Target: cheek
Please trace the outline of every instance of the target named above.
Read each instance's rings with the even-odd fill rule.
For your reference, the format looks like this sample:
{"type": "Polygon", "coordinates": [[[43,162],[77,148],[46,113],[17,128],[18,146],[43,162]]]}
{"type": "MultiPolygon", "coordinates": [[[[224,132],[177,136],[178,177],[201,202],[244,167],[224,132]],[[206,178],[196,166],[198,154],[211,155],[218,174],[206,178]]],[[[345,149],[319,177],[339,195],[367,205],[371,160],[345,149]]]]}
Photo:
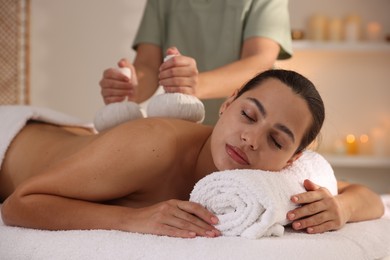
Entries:
{"type": "Polygon", "coordinates": [[[214,163],[217,168],[219,168],[218,165],[220,160],[219,156],[220,157],[221,152],[219,148],[221,145],[220,136],[218,133],[217,129],[214,129],[213,133],[212,133],[210,145],[211,155],[214,163]]]}
{"type": "Polygon", "coordinates": [[[268,151],[262,154],[257,162],[255,166],[255,168],[264,170],[273,171],[278,171],[282,170],[286,165],[287,167],[287,161],[291,158],[286,155],[282,155],[278,153],[275,153],[268,151]]]}
{"type": "Polygon", "coordinates": [[[228,144],[229,140],[229,132],[228,128],[225,127],[220,124],[217,124],[214,129],[211,139],[210,147],[211,151],[212,158],[215,165],[219,171],[225,170],[229,169],[229,160],[228,160],[225,148],[227,142],[228,144]]]}
{"type": "Polygon", "coordinates": [[[218,171],[226,170],[226,164],[223,151],[217,147],[215,147],[211,150],[213,162],[218,171]]]}

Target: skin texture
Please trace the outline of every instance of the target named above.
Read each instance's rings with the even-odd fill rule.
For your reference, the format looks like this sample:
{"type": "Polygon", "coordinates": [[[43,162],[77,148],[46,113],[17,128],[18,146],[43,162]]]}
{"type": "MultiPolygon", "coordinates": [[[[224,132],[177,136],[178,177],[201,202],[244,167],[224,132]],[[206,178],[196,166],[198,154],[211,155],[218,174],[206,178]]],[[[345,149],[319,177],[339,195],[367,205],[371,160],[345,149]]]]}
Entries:
{"type": "MultiPolygon", "coordinates": [[[[150,118],[131,121],[96,135],[83,132],[74,128],[65,128],[41,123],[31,122],[16,136],[6,154],[0,173],[0,196],[4,201],[1,212],[4,223],[11,225],[52,230],[89,229],[109,229],[190,238],[197,236],[215,237],[221,234],[214,226],[219,220],[199,204],[187,201],[194,184],[206,175],[218,170],[233,169],[252,169],[279,170],[294,162],[301,154],[295,152],[312,118],[305,101],[277,79],[268,79],[260,86],[250,90],[234,100],[235,94],[221,106],[221,116],[214,129],[208,126],[174,119],[150,118]],[[287,127],[295,138],[285,132],[287,127]],[[259,102],[263,108],[259,110],[259,102]]],[[[306,187],[309,192],[293,196],[292,201],[303,206],[287,213],[287,218],[295,220],[293,227],[297,229],[305,229],[310,233],[317,233],[340,228],[347,222],[376,218],[383,214],[383,205],[377,195],[364,187],[351,185],[340,186],[341,195],[332,197],[327,190],[307,181],[306,187]]]]}

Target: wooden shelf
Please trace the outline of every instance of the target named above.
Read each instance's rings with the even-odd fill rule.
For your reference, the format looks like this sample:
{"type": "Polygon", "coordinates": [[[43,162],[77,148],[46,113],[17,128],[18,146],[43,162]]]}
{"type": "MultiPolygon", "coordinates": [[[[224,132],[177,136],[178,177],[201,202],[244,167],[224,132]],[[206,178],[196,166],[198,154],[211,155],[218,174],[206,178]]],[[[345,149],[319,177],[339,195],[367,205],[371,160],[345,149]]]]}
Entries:
{"type": "Polygon", "coordinates": [[[384,42],[358,42],[354,43],[342,42],[319,42],[304,40],[293,40],[293,49],[299,51],[297,50],[318,51],[331,51],[354,52],[390,52],[390,43],[384,42]]]}
{"type": "Polygon", "coordinates": [[[363,156],[359,155],[355,156],[344,156],[324,154],[323,156],[326,158],[333,167],[339,167],[362,168],[374,168],[389,169],[390,171],[390,157],[385,157],[363,156]]]}

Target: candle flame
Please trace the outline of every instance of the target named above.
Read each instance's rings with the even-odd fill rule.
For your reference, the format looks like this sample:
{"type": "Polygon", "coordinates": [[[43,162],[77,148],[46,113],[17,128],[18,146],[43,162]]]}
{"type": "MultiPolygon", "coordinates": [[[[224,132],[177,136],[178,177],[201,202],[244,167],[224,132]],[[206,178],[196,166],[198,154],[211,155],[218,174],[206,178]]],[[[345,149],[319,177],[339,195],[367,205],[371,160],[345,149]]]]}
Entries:
{"type": "Polygon", "coordinates": [[[356,139],[354,135],[350,134],[346,136],[346,142],[352,144],[350,143],[354,143],[356,139]]]}
{"type": "Polygon", "coordinates": [[[368,135],[364,134],[360,136],[360,142],[362,143],[366,143],[370,140],[369,139],[368,135]]]}

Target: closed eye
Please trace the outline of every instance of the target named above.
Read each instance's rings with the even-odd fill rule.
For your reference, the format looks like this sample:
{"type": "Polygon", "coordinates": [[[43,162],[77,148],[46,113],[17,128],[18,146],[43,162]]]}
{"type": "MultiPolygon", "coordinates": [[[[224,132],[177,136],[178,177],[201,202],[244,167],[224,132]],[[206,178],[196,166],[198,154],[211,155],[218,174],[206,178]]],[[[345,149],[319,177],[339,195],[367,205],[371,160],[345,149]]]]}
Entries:
{"type": "Polygon", "coordinates": [[[248,121],[252,122],[256,122],[256,120],[251,117],[243,110],[241,111],[241,115],[243,115],[248,121]]]}
{"type": "Polygon", "coordinates": [[[282,149],[282,145],[279,143],[278,142],[275,138],[271,136],[271,139],[276,148],[278,148],[280,151],[282,149]]]}

